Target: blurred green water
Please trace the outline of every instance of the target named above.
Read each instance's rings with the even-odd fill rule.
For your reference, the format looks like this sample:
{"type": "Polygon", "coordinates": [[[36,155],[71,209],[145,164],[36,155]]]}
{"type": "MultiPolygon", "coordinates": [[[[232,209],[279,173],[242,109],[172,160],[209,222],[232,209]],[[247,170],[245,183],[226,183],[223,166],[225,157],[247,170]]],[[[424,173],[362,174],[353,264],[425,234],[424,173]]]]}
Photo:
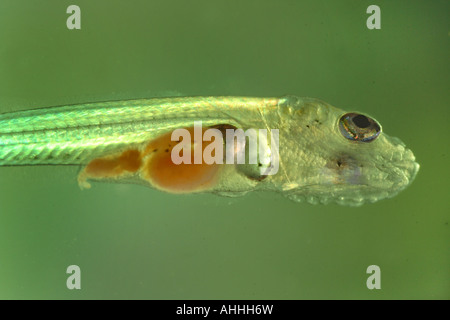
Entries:
{"type": "Polygon", "coordinates": [[[252,194],[236,200],[209,195],[175,196],[137,186],[97,184],[89,191],[80,191],[76,183],[77,168],[59,167],[0,168],[0,298],[68,298],[233,299],[372,298],[450,298],[449,159],[449,34],[449,1],[213,1],[44,1],[0,1],[0,112],[71,103],[170,95],[225,95],[278,96],[286,94],[317,97],[345,110],[358,110],[373,115],[390,135],[400,137],[414,152],[421,165],[417,180],[397,197],[357,208],[292,203],[278,194],[252,194]],[[69,31],[66,27],[66,8],[73,3],[79,5],[82,13],[82,29],[69,31]],[[83,289],[71,291],[66,288],[66,267],[72,264],[80,265],[83,289]],[[375,3],[381,7],[382,29],[369,31],[366,27],[366,7],[375,3]],[[366,268],[373,264],[380,266],[382,290],[368,290],[366,268]]]}

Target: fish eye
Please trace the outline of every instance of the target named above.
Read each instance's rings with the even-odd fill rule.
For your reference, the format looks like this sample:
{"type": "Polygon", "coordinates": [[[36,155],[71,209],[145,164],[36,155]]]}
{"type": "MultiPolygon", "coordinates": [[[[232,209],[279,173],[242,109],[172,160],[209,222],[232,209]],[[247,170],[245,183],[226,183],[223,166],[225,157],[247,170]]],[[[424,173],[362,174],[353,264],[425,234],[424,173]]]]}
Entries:
{"type": "Polygon", "coordinates": [[[354,113],[347,113],[342,116],[339,120],[339,128],[342,135],[347,139],[353,141],[370,142],[376,139],[379,135],[381,131],[381,126],[373,119],[362,114],[354,113]]]}

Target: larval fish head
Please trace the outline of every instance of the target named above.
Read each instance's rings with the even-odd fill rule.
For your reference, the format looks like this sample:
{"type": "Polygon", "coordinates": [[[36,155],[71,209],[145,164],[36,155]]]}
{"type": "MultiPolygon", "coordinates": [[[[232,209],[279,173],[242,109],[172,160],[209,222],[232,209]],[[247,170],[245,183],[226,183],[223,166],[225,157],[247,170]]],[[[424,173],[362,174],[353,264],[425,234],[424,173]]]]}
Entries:
{"type": "Polygon", "coordinates": [[[364,203],[392,197],[412,183],[420,167],[412,151],[408,149],[400,139],[385,134],[377,120],[363,113],[343,111],[317,99],[289,97],[279,107],[286,129],[280,133],[280,165],[285,175],[283,188],[288,196],[297,201],[306,201],[312,203],[325,203],[334,202],[346,205],[360,205],[364,203]],[[290,137],[282,140],[282,135],[290,137]]]}

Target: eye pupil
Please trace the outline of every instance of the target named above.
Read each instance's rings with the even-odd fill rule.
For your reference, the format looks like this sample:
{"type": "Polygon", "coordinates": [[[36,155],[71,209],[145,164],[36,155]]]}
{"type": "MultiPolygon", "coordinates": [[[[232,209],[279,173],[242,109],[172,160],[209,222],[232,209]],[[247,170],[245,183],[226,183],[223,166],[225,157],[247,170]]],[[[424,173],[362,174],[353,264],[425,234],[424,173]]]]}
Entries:
{"type": "Polygon", "coordinates": [[[368,128],[371,124],[367,117],[363,115],[356,115],[352,120],[354,124],[360,128],[368,128]]]}

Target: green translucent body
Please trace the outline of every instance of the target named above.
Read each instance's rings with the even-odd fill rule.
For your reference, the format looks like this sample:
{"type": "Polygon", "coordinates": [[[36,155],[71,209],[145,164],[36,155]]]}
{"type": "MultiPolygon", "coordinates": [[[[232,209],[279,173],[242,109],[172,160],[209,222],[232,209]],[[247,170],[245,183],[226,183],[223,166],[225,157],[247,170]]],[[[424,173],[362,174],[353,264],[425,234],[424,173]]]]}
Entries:
{"type": "Polygon", "coordinates": [[[229,169],[217,186],[209,191],[222,194],[236,195],[255,190],[271,190],[280,192],[297,201],[305,200],[311,203],[327,203],[332,201],[343,204],[358,205],[367,201],[372,202],[394,195],[411,183],[419,168],[411,151],[405,147],[401,141],[381,133],[379,137],[370,143],[351,141],[343,137],[338,127],[338,120],[345,112],[317,99],[290,96],[282,98],[209,97],[186,97],[133,100],[94,103],[38,109],[0,115],[0,165],[84,165],[93,159],[131,148],[141,148],[160,135],[174,129],[193,126],[194,121],[202,121],[203,127],[224,124],[244,129],[279,129],[279,151],[280,167],[279,172],[260,181],[255,181],[235,168],[229,169]]]}

